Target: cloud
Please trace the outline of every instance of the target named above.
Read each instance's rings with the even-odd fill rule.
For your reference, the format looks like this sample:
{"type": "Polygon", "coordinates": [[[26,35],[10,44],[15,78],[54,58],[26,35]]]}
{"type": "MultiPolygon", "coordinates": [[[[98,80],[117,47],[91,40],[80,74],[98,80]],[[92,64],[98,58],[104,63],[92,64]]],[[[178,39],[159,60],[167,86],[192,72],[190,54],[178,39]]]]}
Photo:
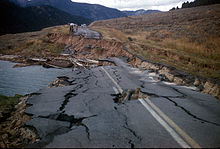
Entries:
{"type": "MultiPolygon", "coordinates": [[[[129,10],[146,9],[156,9],[164,11],[167,11],[173,7],[177,7],[175,6],[181,7],[182,3],[187,0],[73,0],[71,1],[78,2],[82,2],[94,4],[98,4],[113,8],[116,8],[120,10],[129,10]]],[[[194,0],[190,0],[188,1],[192,1],[194,0]]]]}

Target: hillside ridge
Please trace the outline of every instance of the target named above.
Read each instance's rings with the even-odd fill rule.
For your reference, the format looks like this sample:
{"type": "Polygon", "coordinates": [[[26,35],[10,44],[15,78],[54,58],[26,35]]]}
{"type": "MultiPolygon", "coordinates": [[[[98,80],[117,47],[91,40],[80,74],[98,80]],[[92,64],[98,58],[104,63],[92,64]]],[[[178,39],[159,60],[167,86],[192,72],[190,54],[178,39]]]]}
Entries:
{"type": "Polygon", "coordinates": [[[158,10],[154,10],[148,9],[150,10],[138,9],[140,10],[132,11],[122,11],[128,16],[132,16],[146,14],[151,13],[162,12],[158,10]]]}
{"type": "Polygon", "coordinates": [[[102,33],[103,37],[109,40],[113,39],[124,43],[126,46],[132,53],[140,55],[145,58],[153,61],[166,64],[193,75],[220,80],[220,55],[219,51],[220,45],[220,4],[204,6],[181,9],[167,12],[163,12],[139,15],[140,16],[132,16],[108,20],[93,22],[90,27],[102,33]]]}
{"type": "Polygon", "coordinates": [[[17,4],[23,7],[35,6],[48,5],[49,5],[56,8],[66,12],[70,14],[80,16],[85,17],[91,20],[103,20],[107,19],[123,17],[127,15],[126,14],[118,10],[113,8],[109,8],[101,5],[95,4],[81,3],[73,2],[70,0],[36,0],[32,1],[26,0],[10,0],[17,4]]]}
{"type": "Polygon", "coordinates": [[[1,21],[0,30],[0,35],[4,34],[13,33],[17,33],[35,31],[40,30],[46,27],[66,24],[70,22],[74,22],[80,24],[88,24],[92,21],[91,20],[78,16],[74,16],[60,10],[47,5],[34,7],[36,6],[24,8],[18,6],[12,3],[7,0],[1,0],[0,3],[0,19],[5,21],[1,21]]]}

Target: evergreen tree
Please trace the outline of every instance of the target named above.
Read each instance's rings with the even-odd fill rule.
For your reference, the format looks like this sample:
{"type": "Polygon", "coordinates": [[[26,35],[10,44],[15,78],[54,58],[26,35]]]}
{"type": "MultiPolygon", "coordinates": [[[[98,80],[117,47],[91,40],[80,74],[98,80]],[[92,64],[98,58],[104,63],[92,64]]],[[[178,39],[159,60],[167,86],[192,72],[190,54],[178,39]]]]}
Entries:
{"type": "Polygon", "coordinates": [[[182,8],[188,8],[200,6],[209,5],[216,4],[220,4],[220,0],[196,0],[194,1],[189,3],[188,1],[183,3],[182,6],[182,8]]]}

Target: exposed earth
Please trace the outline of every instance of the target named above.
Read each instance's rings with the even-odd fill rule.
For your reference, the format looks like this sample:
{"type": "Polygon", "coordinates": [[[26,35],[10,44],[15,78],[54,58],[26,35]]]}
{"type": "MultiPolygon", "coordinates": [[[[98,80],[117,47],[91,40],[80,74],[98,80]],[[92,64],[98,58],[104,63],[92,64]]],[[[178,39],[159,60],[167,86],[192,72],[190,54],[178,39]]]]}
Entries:
{"type": "Polygon", "coordinates": [[[59,81],[55,81],[49,88],[44,88],[38,91],[35,95],[28,98],[26,102],[29,106],[25,109],[25,113],[32,116],[31,120],[25,123],[25,125],[36,129],[40,138],[37,142],[29,143],[28,147],[115,147],[119,148],[124,147],[132,148],[137,147],[173,147],[177,148],[182,147],[219,147],[220,121],[219,108],[220,102],[212,96],[199,92],[198,88],[191,86],[192,87],[181,86],[161,80],[160,76],[148,70],[134,68],[130,65],[126,63],[126,59],[110,58],[106,60],[114,62],[116,66],[101,66],[89,69],[81,68],[76,68],[71,72],[59,78],[59,81]],[[154,107],[158,107],[160,112],[154,107]],[[169,117],[171,121],[165,118],[169,117]]]}
{"type": "MultiPolygon", "coordinates": [[[[164,64],[152,62],[130,52],[124,44],[116,40],[105,40],[100,33],[92,30],[86,27],[80,27],[77,33],[48,32],[44,34],[43,42],[56,45],[63,45],[64,48],[56,55],[49,56],[51,53],[43,53],[44,56],[38,54],[34,57],[27,56],[25,52],[6,53],[2,52],[0,59],[20,62],[23,64],[14,66],[17,67],[39,64],[45,67],[63,68],[64,67],[73,67],[72,72],[64,76],[60,76],[46,88],[42,89],[30,96],[23,98],[21,103],[16,107],[16,111],[5,122],[0,123],[3,133],[1,140],[1,147],[109,147],[179,147],[219,147],[220,125],[219,113],[220,99],[220,89],[219,84],[210,80],[192,76],[177,70],[164,64]]],[[[61,30],[63,27],[57,28],[61,30]]]]}
{"type": "MultiPolygon", "coordinates": [[[[1,119],[0,124],[0,137],[1,135],[0,142],[0,147],[3,148],[10,148],[23,147],[26,145],[27,145],[32,142],[32,143],[38,141],[39,139],[36,129],[33,127],[32,127],[25,125],[26,122],[30,120],[31,120],[31,116],[26,114],[25,112],[24,112],[27,106],[26,104],[27,98],[33,95],[35,94],[32,94],[32,95],[26,96],[21,98],[19,103],[12,109],[10,110],[12,111],[7,113],[11,116],[9,116],[5,117],[8,119],[2,121],[1,119]]],[[[1,115],[0,117],[3,118],[1,115]]]]}
{"type": "MultiPolygon", "coordinates": [[[[129,49],[121,42],[114,40],[115,39],[109,40],[103,39],[101,34],[86,27],[80,27],[76,33],[63,33],[58,30],[68,30],[68,26],[61,26],[56,28],[57,32],[51,31],[44,35],[29,35],[32,36],[43,36],[43,41],[49,44],[56,45],[63,45],[63,49],[60,55],[52,56],[44,51],[38,51],[45,56],[41,56],[31,57],[26,55],[30,52],[22,54],[24,51],[16,53],[13,53],[17,55],[0,55],[0,59],[23,63],[23,64],[14,66],[16,67],[20,67],[39,64],[47,68],[52,67],[58,68],[69,67],[91,67],[111,64],[107,61],[103,61],[103,58],[114,57],[125,57],[128,59],[128,63],[135,67],[149,69],[157,73],[163,77],[163,78],[176,83],[180,85],[194,85],[199,88],[202,92],[207,93],[220,99],[220,85],[218,81],[211,79],[206,79],[202,77],[198,76],[193,76],[178,70],[162,63],[157,63],[146,59],[129,51],[129,49]],[[67,54],[64,53],[67,51],[67,54]]],[[[42,30],[46,33],[47,31],[42,30]]]]}

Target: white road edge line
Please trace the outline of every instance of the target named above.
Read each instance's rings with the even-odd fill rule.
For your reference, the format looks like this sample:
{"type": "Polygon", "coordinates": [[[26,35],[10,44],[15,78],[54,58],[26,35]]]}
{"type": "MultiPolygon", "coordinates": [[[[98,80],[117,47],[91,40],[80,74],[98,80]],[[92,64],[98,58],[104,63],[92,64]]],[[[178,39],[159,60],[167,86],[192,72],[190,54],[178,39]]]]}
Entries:
{"type": "Polygon", "coordinates": [[[144,98],[143,100],[151,106],[160,116],[161,117],[174,129],[175,129],[178,134],[189,144],[192,146],[190,147],[197,148],[201,148],[201,146],[195,141],[186,133],[174,122],[165,114],[155,105],[148,99],[150,98],[144,98]]]}
{"type": "Polygon", "coordinates": [[[119,94],[120,93],[117,88],[113,87],[112,87],[115,93],[115,94],[119,94]]]}
{"type": "Polygon", "coordinates": [[[101,67],[103,70],[112,81],[116,86],[119,90],[120,93],[123,93],[123,90],[122,89],[118,84],[111,76],[103,67],[101,67]]]}
{"type": "Polygon", "coordinates": [[[151,114],[167,131],[180,146],[184,148],[190,148],[190,146],[174,131],[176,130],[174,130],[160,117],[147,103],[142,99],[138,99],[142,104],[151,114]]]}
{"type": "MultiPolygon", "coordinates": [[[[190,137],[181,129],[167,116],[158,108],[147,98],[148,99],[138,99],[147,110],[154,116],[151,112],[153,111],[153,112],[160,120],[159,122],[158,119],[156,119],[169,133],[172,132],[173,132],[174,136],[170,135],[183,147],[186,148],[190,148],[190,146],[180,137],[182,137],[194,148],[202,148],[190,137]],[[162,123],[166,125],[163,126],[160,122],[164,122],[162,123]],[[164,126],[165,126],[170,129],[167,130],[164,126]],[[177,135],[178,139],[176,140],[175,136],[176,137],[177,135]],[[148,109],[148,108],[152,110],[150,112],[148,109]],[[174,130],[171,128],[172,126],[175,130],[174,130]],[[175,132],[176,129],[177,133],[175,132]],[[156,113],[157,111],[158,113],[158,114],[156,113]],[[148,105],[147,103],[148,101],[148,105]],[[180,134],[177,134],[178,133],[180,134]]],[[[119,85],[111,76],[104,68],[105,67],[101,67],[103,70],[116,86],[119,90],[120,93],[123,93],[123,91],[121,87],[119,85]]],[[[114,91],[114,88],[113,89],[114,91]]]]}

